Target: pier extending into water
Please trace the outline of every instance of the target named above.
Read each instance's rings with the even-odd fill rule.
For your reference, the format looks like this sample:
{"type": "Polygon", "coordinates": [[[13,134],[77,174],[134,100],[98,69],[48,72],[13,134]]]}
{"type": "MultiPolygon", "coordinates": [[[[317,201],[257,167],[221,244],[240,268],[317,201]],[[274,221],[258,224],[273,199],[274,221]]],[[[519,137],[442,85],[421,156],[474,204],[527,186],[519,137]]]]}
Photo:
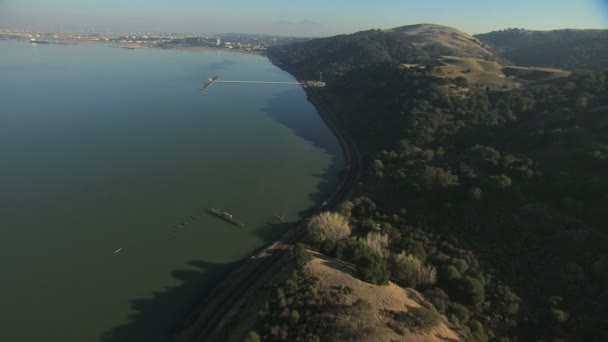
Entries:
{"type": "Polygon", "coordinates": [[[276,84],[297,85],[301,85],[304,83],[298,82],[289,82],[269,81],[254,81],[238,80],[232,81],[216,80],[211,83],[239,83],[260,84],[276,84]]]}
{"type": "Polygon", "coordinates": [[[218,76],[214,76],[208,78],[205,82],[200,88],[201,91],[205,90],[207,87],[213,83],[217,83],[236,84],[240,83],[243,84],[264,84],[287,85],[299,85],[305,87],[324,87],[326,82],[318,81],[309,81],[297,82],[275,81],[266,81],[244,80],[218,80],[218,76]]]}

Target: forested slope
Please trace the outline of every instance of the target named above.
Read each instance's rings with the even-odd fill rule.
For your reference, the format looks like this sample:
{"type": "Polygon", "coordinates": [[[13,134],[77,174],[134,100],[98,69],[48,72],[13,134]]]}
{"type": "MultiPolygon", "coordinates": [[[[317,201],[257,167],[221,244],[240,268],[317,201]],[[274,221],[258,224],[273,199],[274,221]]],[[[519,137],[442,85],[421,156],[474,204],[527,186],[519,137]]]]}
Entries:
{"type": "Polygon", "coordinates": [[[325,54],[315,46],[326,43],[313,41],[271,51],[271,58],[298,77],[323,68],[329,75],[328,87],[314,91],[333,105],[334,115],[354,138],[366,157],[366,173],[356,195],[336,209],[350,221],[352,237],[310,242],[311,247],[358,266],[361,279],[380,284],[387,282],[386,269],[399,284],[418,288],[453,324],[461,326],[463,336],[477,340],[548,340],[607,341],[608,259],[608,146],[608,84],[606,72],[580,72],[550,82],[528,83],[513,89],[472,88],[460,78],[438,77],[432,68],[402,68],[398,54],[389,53],[370,59],[365,49],[361,52],[364,58],[358,60],[356,36],[351,36],[353,53],[348,63],[330,50],[325,54]],[[419,265],[436,270],[436,281],[423,280],[418,273],[404,272],[415,259],[419,265]],[[348,65],[337,70],[333,65],[348,65]],[[299,52],[291,56],[286,50],[299,52]]]}

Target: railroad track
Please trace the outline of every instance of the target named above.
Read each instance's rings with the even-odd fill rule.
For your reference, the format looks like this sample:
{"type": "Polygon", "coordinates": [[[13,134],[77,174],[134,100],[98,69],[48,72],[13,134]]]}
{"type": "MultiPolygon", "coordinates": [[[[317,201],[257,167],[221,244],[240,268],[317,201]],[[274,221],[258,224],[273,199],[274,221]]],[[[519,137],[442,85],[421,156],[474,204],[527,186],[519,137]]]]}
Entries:
{"type": "MultiPolygon", "coordinates": [[[[305,237],[307,219],[303,219],[279,239],[256,253],[231,272],[218,284],[201,304],[199,309],[186,318],[173,341],[184,342],[221,341],[226,328],[250,295],[263,286],[266,279],[280,271],[281,267],[289,264],[291,247],[305,237]]],[[[346,161],[341,181],[336,191],[330,198],[320,206],[310,211],[309,217],[320,212],[334,207],[345,199],[360,177],[361,168],[361,159],[352,141],[339,132],[335,120],[336,116],[326,117],[322,115],[323,119],[339,141],[344,152],[346,161]]],[[[314,101],[316,105],[328,109],[327,104],[317,95],[315,90],[307,90],[308,94],[314,101]]]]}

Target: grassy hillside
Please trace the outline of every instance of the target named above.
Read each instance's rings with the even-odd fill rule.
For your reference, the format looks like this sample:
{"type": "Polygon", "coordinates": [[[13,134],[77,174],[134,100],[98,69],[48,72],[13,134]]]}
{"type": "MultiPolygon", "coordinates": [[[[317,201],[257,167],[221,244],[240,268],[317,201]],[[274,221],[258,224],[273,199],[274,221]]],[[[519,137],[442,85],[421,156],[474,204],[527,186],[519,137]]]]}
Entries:
{"type": "Polygon", "coordinates": [[[493,48],[496,52],[517,65],[558,68],[573,70],[583,69],[598,70],[608,69],[608,30],[570,30],[536,31],[512,29],[510,30],[498,31],[477,35],[476,38],[493,48]]]}
{"type": "Polygon", "coordinates": [[[352,34],[312,40],[305,43],[274,46],[269,49],[269,55],[282,64],[301,79],[315,79],[319,77],[319,73],[323,72],[325,78],[331,80],[351,70],[384,63],[428,64],[441,56],[447,55],[452,56],[493,59],[494,55],[482,46],[476,38],[452,28],[437,25],[424,24],[400,27],[390,30],[375,30],[363,31],[352,34]]]}
{"type": "Polygon", "coordinates": [[[450,27],[428,24],[419,24],[384,30],[375,30],[363,31],[352,34],[313,40],[298,44],[275,45],[268,50],[269,57],[276,63],[287,69],[300,79],[317,79],[322,72],[323,78],[330,81],[337,79],[350,72],[379,65],[399,65],[403,67],[434,68],[436,75],[449,78],[463,77],[472,85],[495,88],[506,88],[517,87],[522,82],[547,80],[567,76],[569,73],[556,69],[540,69],[528,70],[524,67],[509,67],[505,69],[504,61],[492,52],[485,43],[474,37],[450,27]]]}
{"type": "Polygon", "coordinates": [[[421,342],[460,341],[460,336],[446,319],[437,312],[436,308],[414,289],[405,289],[393,283],[383,286],[366,283],[356,278],[352,266],[335,259],[316,253],[305,265],[295,265],[293,269],[286,270],[284,279],[275,283],[271,290],[271,295],[266,305],[259,314],[258,322],[253,329],[262,341],[380,341],[416,341],[421,342]]]}

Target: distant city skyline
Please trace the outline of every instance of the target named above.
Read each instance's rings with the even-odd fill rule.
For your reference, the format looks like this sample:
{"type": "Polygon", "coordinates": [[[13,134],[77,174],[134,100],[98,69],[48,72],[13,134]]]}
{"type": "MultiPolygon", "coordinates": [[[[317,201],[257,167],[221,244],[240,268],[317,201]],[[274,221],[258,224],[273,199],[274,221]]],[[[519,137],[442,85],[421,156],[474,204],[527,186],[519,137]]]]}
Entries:
{"type": "Polygon", "coordinates": [[[15,28],[39,30],[75,30],[105,32],[139,31],[217,33],[225,32],[295,36],[326,36],[375,28],[383,29],[419,23],[430,23],[451,26],[471,34],[481,33],[514,27],[538,30],[573,28],[608,28],[608,0],[534,0],[517,0],[505,1],[469,0],[464,1],[444,0],[411,1],[377,0],[373,2],[352,0],[323,1],[319,0],[291,1],[268,0],[252,1],[239,0],[225,1],[185,0],[162,1],[154,0],[53,0],[0,0],[0,28],[15,28]]]}

